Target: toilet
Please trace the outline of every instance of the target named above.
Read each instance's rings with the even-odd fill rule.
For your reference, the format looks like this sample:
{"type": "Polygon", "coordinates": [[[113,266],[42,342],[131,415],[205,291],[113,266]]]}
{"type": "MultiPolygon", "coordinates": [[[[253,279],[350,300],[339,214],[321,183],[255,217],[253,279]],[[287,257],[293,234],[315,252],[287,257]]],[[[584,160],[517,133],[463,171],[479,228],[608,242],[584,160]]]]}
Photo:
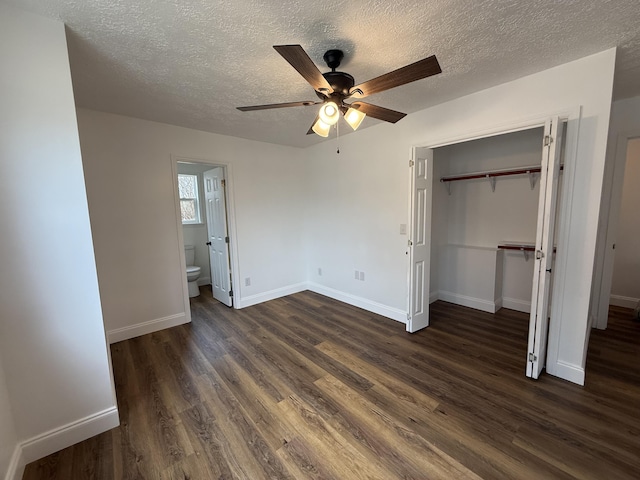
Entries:
{"type": "Polygon", "coordinates": [[[195,266],[195,247],[192,245],[185,245],[185,250],[186,270],[188,285],[188,293],[190,298],[199,296],[200,293],[197,281],[199,277],[201,272],[201,268],[199,266],[195,266]]]}

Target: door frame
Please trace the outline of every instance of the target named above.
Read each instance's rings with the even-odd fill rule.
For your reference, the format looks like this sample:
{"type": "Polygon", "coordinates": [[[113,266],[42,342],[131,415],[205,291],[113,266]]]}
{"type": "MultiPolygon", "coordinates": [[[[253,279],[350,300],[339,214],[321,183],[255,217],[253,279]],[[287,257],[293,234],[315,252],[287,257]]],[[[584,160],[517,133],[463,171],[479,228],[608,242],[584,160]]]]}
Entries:
{"type": "Polygon", "coordinates": [[[603,192],[601,208],[606,208],[602,222],[603,233],[601,238],[602,246],[596,251],[595,284],[593,291],[594,301],[592,305],[592,315],[591,326],[598,329],[606,329],[608,324],[608,317],[613,275],[615,255],[613,246],[616,242],[618,233],[619,217],[622,199],[622,189],[627,160],[628,145],[631,140],[640,138],[640,130],[636,129],[620,133],[616,139],[614,160],[609,180],[605,184],[606,192],[603,192]]]}
{"type": "Polygon", "coordinates": [[[206,158],[191,157],[171,154],[171,162],[172,182],[174,193],[174,198],[176,229],[176,234],[178,242],[178,257],[182,279],[184,312],[188,322],[192,321],[186,274],[186,264],[184,248],[184,239],[181,218],[177,178],[178,172],[177,163],[192,163],[209,166],[212,168],[219,167],[223,168],[225,181],[226,209],[227,222],[228,226],[230,266],[231,279],[229,288],[234,292],[233,308],[238,309],[238,303],[235,299],[240,298],[240,292],[235,290],[241,285],[237,280],[237,272],[239,272],[239,257],[234,196],[234,184],[231,164],[206,158]]]}
{"type": "MultiPolygon", "coordinates": [[[[566,123],[566,129],[563,180],[561,196],[558,200],[558,214],[557,251],[552,296],[554,300],[551,310],[551,319],[561,319],[564,300],[564,288],[566,283],[567,255],[561,253],[566,251],[569,244],[569,224],[571,217],[577,159],[578,137],[580,129],[582,106],[576,106],[559,110],[555,110],[475,130],[466,130],[453,133],[444,137],[426,138],[413,144],[408,151],[408,159],[412,160],[418,156],[419,149],[427,148],[432,149],[479,139],[502,135],[544,126],[547,119],[557,116],[566,123]]],[[[549,326],[549,337],[547,349],[547,372],[581,384],[585,381],[581,372],[574,372],[570,365],[564,365],[558,358],[561,321],[552,321],[549,326]]],[[[409,175],[408,200],[408,238],[412,239],[414,235],[411,174],[409,175]]],[[[410,280],[411,270],[411,253],[407,257],[407,295],[406,302],[407,314],[410,314],[412,301],[410,280]]],[[[431,189],[437,183],[432,176],[431,189]]],[[[429,165],[428,169],[433,172],[433,166],[429,165]]],[[[408,246],[408,253],[412,247],[408,246]]]]}

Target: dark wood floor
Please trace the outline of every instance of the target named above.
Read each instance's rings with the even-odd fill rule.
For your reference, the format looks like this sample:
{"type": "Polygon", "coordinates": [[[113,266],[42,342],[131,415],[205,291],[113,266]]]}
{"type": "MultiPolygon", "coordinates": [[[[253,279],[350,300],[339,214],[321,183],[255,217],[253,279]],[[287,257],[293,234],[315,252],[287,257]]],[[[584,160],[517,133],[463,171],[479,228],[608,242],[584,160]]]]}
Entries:
{"type": "Polygon", "coordinates": [[[206,298],[206,293],[192,301],[193,323],[112,345],[112,352],[121,426],[29,465],[23,479],[382,479],[639,479],[640,473],[640,324],[630,321],[630,311],[612,308],[609,330],[592,332],[585,388],[545,375],[537,382],[524,377],[528,316],[504,309],[493,315],[441,302],[432,305],[432,327],[413,335],[405,333],[403,325],[307,291],[236,312],[206,298]]]}

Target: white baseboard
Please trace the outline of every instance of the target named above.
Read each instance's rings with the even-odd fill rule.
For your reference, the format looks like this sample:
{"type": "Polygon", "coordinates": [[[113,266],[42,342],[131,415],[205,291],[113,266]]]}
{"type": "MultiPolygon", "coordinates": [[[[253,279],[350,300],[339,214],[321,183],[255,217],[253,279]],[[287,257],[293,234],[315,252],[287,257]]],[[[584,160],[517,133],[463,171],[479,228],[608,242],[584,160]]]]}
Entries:
{"type": "Polygon", "coordinates": [[[21,445],[17,445],[11,458],[8,469],[5,475],[4,480],[21,480],[23,476],[24,470],[27,463],[24,459],[22,454],[22,450],[21,445]]]}
{"type": "Polygon", "coordinates": [[[390,307],[374,301],[342,292],[313,282],[308,282],[308,290],[363,309],[405,324],[407,323],[407,312],[393,307],[390,307]]]}
{"type": "Polygon", "coordinates": [[[140,323],[133,325],[108,331],[107,336],[109,344],[111,344],[168,328],[180,325],[189,322],[184,312],[173,315],[140,323]]]}
{"type": "Polygon", "coordinates": [[[637,306],[640,299],[638,298],[629,297],[611,294],[610,297],[610,305],[633,309],[637,306]]]}
{"type": "Polygon", "coordinates": [[[244,297],[241,297],[235,305],[236,308],[243,308],[247,307],[271,300],[303,291],[307,289],[307,282],[300,283],[291,285],[265,292],[244,297]]]}
{"type": "Polygon", "coordinates": [[[210,285],[211,284],[211,280],[210,277],[200,277],[199,279],[198,277],[197,284],[200,286],[210,285]]]}
{"type": "Polygon", "coordinates": [[[526,313],[530,313],[531,307],[531,302],[507,297],[502,297],[502,307],[505,308],[522,312],[526,313]]]}
{"type": "Polygon", "coordinates": [[[430,293],[429,298],[429,304],[433,303],[438,300],[439,300],[439,293],[438,291],[434,291],[430,293]]]}
{"type": "Polygon", "coordinates": [[[491,313],[495,313],[499,308],[495,301],[490,301],[446,291],[438,291],[438,299],[448,302],[460,305],[491,313]]]}
{"type": "Polygon", "coordinates": [[[563,379],[577,384],[583,386],[585,381],[585,371],[582,367],[558,361],[558,362],[545,365],[546,371],[549,374],[563,379]]]}
{"type": "Polygon", "coordinates": [[[114,406],[105,410],[34,437],[19,444],[16,448],[7,473],[5,477],[6,480],[20,480],[27,464],[106,431],[119,426],[118,408],[114,406]]]}

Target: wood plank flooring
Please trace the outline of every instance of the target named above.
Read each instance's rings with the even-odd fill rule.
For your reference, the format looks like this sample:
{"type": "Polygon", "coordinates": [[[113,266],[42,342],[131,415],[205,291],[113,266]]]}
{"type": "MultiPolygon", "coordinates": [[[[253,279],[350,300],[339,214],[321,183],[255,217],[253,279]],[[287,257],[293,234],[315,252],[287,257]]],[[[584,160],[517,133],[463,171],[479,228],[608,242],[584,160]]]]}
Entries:
{"type": "Polygon", "coordinates": [[[406,334],[403,325],[307,291],[242,310],[232,310],[207,297],[207,292],[192,301],[193,323],[118,343],[111,346],[121,426],[26,466],[24,479],[251,479],[640,479],[640,323],[633,323],[628,310],[612,308],[609,329],[592,333],[587,370],[587,386],[580,387],[547,375],[535,382],[524,377],[528,316],[504,309],[493,315],[441,302],[431,305],[432,326],[414,335],[406,334]]]}

